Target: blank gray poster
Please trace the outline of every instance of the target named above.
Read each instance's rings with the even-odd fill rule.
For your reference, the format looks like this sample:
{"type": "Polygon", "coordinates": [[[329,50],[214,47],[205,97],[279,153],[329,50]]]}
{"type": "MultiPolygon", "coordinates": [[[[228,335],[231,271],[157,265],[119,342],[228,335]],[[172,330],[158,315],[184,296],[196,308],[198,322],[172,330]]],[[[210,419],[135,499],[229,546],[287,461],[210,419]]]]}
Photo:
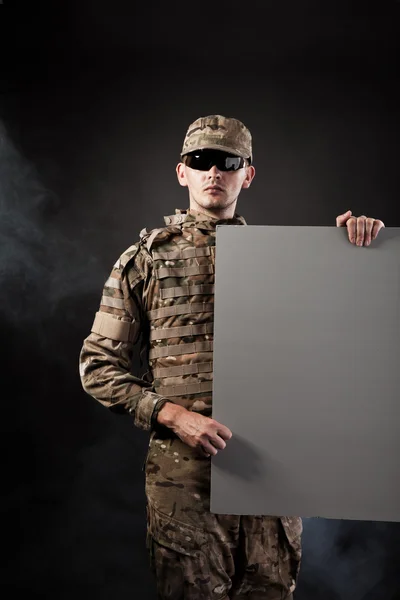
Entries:
{"type": "Polygon", "coordinates": [[[400,228],[384,228],[369,247],[357,247],[349,242],[346,227],[218,226],[216,237],[216,271],[214,349],[213,417],[231,429],[234,436],[212,461],[211,512],[226,514],[256,514],[384,521],[400,521],[400,228]]]}

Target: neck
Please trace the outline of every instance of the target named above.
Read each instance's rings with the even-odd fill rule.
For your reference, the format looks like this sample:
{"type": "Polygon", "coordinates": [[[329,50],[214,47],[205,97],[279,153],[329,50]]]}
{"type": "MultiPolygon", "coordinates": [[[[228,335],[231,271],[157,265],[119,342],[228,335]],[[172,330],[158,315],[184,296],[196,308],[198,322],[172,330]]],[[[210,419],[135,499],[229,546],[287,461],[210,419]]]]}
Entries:
{"type": "Polygon", "coordinates": [[[222,208],[206,208],[200,205],[192,198],[190,198],[190,210],[197,212],[203,213],[212,218],[219,219],[229,219],[234,217],[237,199],[230,205],[226,207],[222,208]]]}

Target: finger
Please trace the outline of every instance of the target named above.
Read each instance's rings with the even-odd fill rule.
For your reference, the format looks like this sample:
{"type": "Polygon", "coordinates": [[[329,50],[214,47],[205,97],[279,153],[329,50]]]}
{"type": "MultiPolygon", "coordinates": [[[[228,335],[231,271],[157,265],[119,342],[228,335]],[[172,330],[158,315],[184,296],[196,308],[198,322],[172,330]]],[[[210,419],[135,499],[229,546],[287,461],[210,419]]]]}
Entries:
{"type": "Polygon", "coordinates": [[[374,220],[374,222],[372,232],[372,239],[375,239],[381,229],[385,228],[385,224],[380,220],[374,220]]]}
{"type": "Polygon", "coordinates": [[[372,232],[375,220],[372,218],[367,218],[365,224],[365,234],[364,245],[368,246],[369,244],[370,246],[371,240],[372,232]]]}
{"type": "Polygon", "coordinates": [[[355,243],[356,241],[356,230],[357,218],[353,216],[348,219],[347,223],[348,237],[351,243],[355,243]]]}
{"type": "Polygon", "coordinates": [[[201,446],[204,452],[204,453],[208,453],[210,455],[215,456],[218,452],[217,448],[213,446],[213,444],[208,440],[204,440],[206,441],[203,441],[201,446]]]}
{"type": "Polygon", "coordinates": [[[226,443],[225,442],[222,438],[217,435],[213,435],[215,436],[210,436],[209,439],[210,442],[216,449],[221,450],[225,448],[226,447],[226,443]]]}
{"type": "Polygon", "coordinates": [[[366,217],[363,215],[357,218],[357,242],[356,242],[358,246],[362,246],[364,241],[365,233],[365,225],[366,217]]]}
{"type": "Polygon", "coordinates": [[[227,427],[220,423],[216,422],[217,426],[217,430],[216,432],[219,436],[225,440],[227,440],[231,439],[232,435],[233,435],[231,430],[227,427]]]}
{"type": "Polygon", "coordinates": [[[344,213],[340,215],[337,216],[336,221],[336,226],[339,227],[345,226],[346,223],[349,218],[352,214],[352,212],[353,211],[349,210],[344,213]]]}
{"type": "Polygon", "coordinates": [[[210,454],[205,451],[203,447],[201,447],[200,450],[201,455],[207,458],[211,457],[210,456],[210,454]]]}
{"type": "Polygon", "coordinates": [[[208,454],[202,447],[200,448],[198,448],[200,456],[207,458],[211,457],[210,456],[209,452],[208,454]]]}

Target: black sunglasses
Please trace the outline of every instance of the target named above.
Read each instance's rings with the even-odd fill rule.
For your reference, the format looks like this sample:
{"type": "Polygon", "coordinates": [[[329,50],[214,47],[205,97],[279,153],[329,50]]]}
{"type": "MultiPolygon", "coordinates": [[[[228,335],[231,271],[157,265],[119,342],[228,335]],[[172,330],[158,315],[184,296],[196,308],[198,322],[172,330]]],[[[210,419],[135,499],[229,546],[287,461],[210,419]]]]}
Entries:
{"type": "Polygon", "coordinates": [[[209,149],[202,150],[194,151],[183,156],[183,162],[189,167],[196,170],[207,171],[215,165],[219,171],[236,171],[245,165],[245,159],[241,157],[232,154],[217,150],[209,149]]]}

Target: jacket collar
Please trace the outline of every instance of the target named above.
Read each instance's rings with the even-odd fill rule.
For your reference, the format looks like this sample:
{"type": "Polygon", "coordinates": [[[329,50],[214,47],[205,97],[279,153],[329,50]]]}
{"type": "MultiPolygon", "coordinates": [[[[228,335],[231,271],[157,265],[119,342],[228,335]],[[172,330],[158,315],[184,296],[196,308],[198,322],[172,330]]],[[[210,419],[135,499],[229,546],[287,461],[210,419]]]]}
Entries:
{"type": "Polygon", "coordinates": [[[202,229],[215,230],[217,225],[245,225],[247,224],[244,218],[237,213],[235,213],[233,218],[221,219],[215,218],[200,212],[195,211],[189,208],[190,209],[175,209],[175,214],[163,217],[166,225],[171,225],[180,224],[184,227],[196,227],[202,229]]]}

